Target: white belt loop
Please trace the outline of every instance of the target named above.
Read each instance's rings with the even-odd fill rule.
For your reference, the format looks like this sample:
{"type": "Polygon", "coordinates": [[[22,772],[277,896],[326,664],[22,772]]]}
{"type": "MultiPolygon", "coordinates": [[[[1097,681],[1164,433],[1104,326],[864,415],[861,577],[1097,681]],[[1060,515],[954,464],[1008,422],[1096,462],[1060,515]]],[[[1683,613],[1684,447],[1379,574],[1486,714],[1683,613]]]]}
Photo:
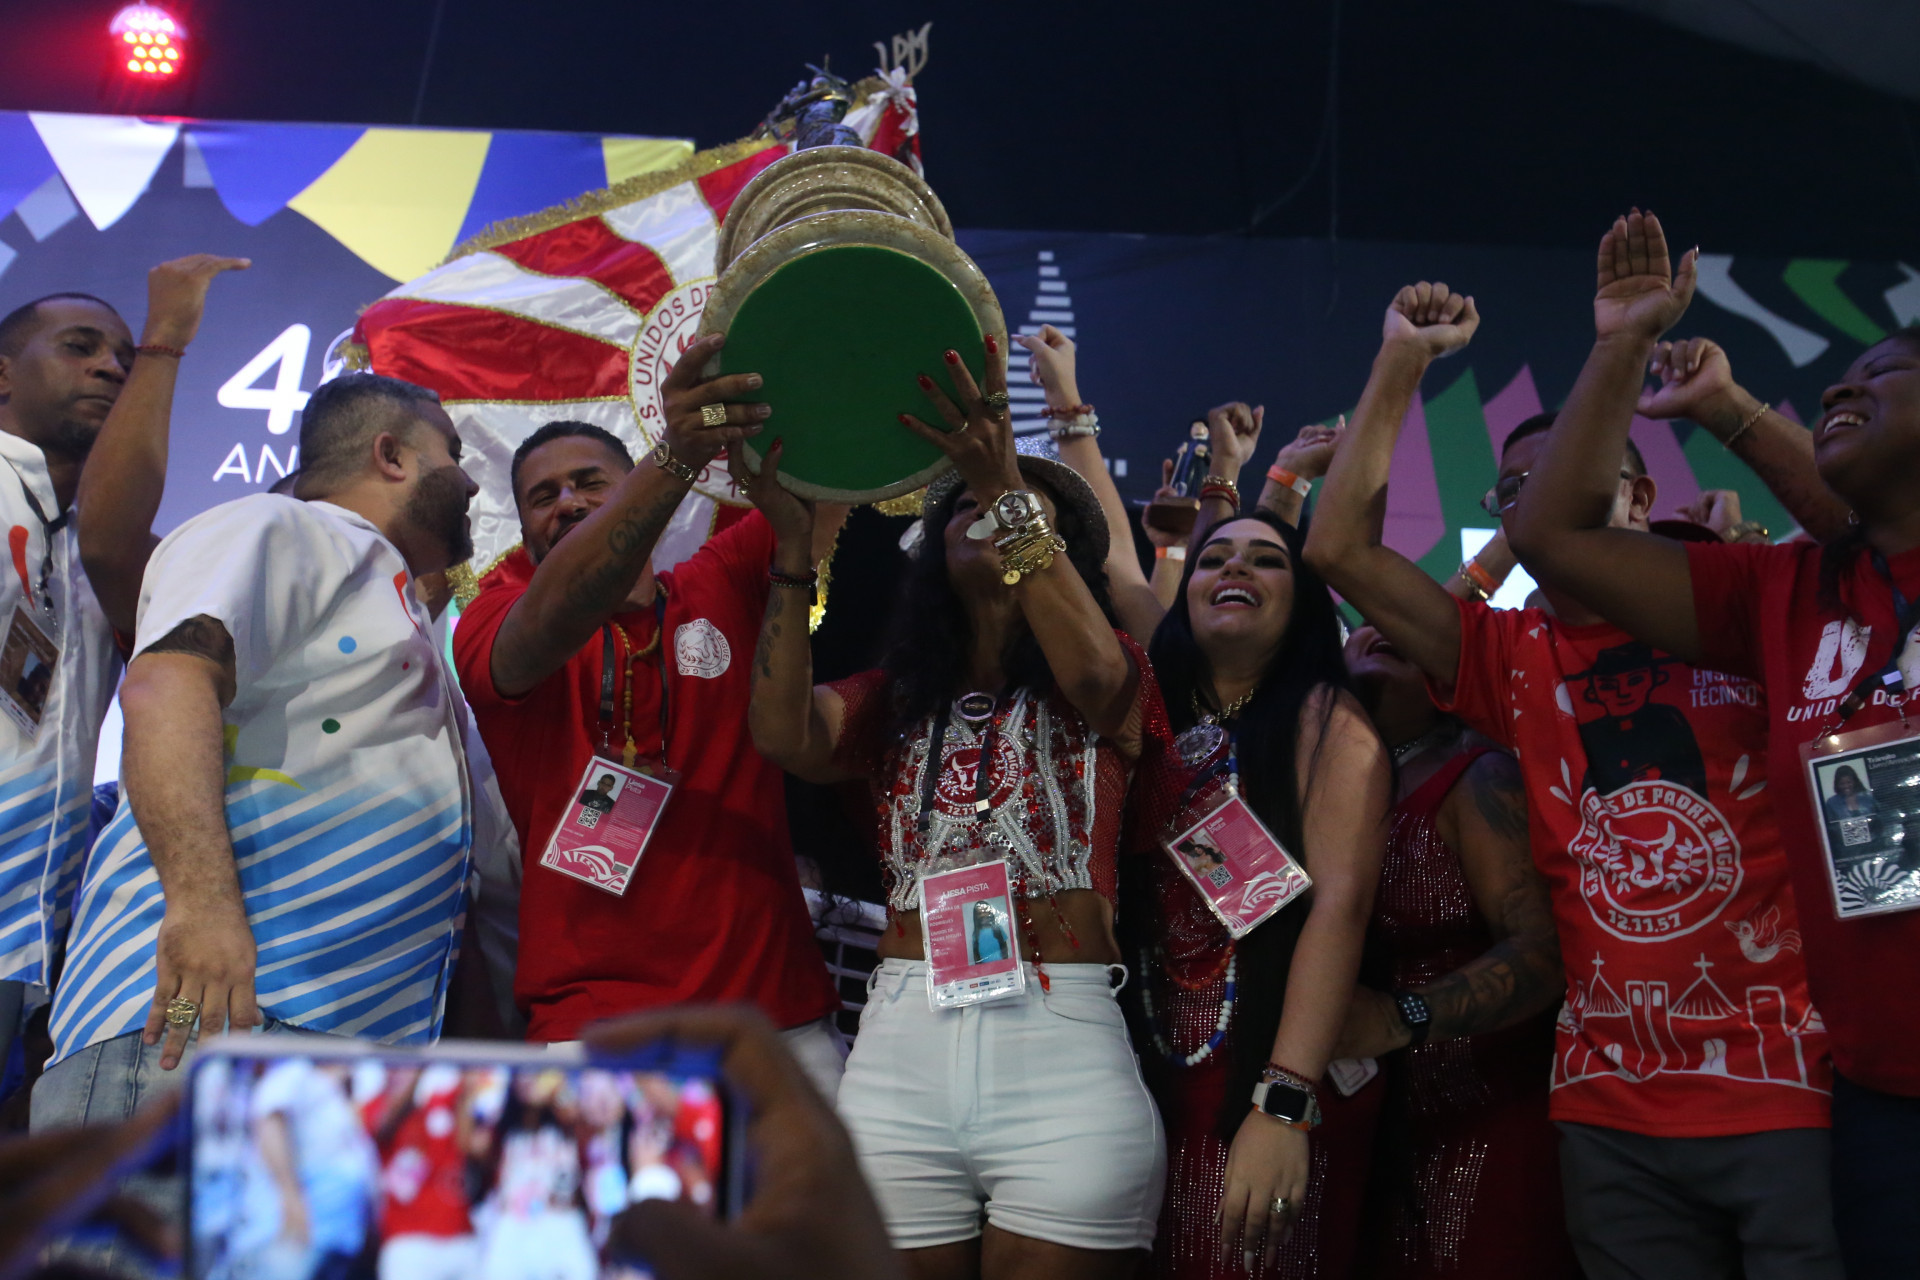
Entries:
{"type": "Polygon", "coordinates": [[[1124,990],[1130,978],[1130,972],[1127,966],[1123,964],[1110,964],[1106,966],[1109,977],[1110,989],[1116,997],[1124,990]]]}

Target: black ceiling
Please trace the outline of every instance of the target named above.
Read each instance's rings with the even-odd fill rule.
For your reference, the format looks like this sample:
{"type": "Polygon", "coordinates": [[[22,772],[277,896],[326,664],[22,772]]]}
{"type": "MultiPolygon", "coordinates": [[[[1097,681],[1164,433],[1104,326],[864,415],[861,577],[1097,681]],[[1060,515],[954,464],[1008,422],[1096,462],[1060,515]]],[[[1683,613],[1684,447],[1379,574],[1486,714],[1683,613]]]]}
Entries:
{"type": "MultiPolygon", "coordinates": [[[[868,0],[864,3],[535,4],[446,0],[421,124],[649,133],[720,143],[742,135],[813,59],[857,75],[873,66],[872,42],[932,20],[931,59],[920,81],[928,173],[959,226],[1241,235],[1265,208],[1255,234],[1500,244],[1571,245],[1593,242],[1612,213],[1632,202],[1661,211],[1674,235],[1718,252],[1920,258],[1920,107],[1803,62],[1776,60],[1617,9],[1530,0],[1271,0],[1263,4],[956,4],[948,0],[868,0]]],[[[194,29],[197,73],[165,97],[136,102],[101,74],[110,0],[0,0],[0,108],[79,111],[131,110],[225,118],[410,123],[435,10],[435,0],[195,0],[175,6],[194,29]]]]}

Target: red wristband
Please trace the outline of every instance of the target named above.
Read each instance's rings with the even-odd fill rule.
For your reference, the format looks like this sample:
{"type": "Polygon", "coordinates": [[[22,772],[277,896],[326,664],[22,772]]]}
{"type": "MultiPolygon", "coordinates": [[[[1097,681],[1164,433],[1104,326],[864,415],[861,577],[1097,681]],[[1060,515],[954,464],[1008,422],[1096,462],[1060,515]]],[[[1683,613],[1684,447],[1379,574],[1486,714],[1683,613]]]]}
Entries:
{"type": "Polygon", "coordinates": [[[1461,566],[1461,573],[1474,585],[1490,597],[1498,591],[1501,584],[1482,566],[1477,563],[1477,559],[1469,559],[1461,566]]]}
{"type": "Polygon", "coordinates": [[[1291,489],[1302,497],[1308,496],[1311,490],[1311,481],[1305,479],[1275,463],[1268,470],[1266,474],[1268,480],[1291,489]]]}
{"type": "Polygon", "coordinates": [[[135,349],[137,355],[165,356],[178,360],[183,358],[185,354],[184,349],[161,344],[140,344],[135,349]]]}
{"type": "Polygon", "coordinates": [[[1048,407],[1043,409],[1040,416],[1046,419],[1069,420],[1086,415],[1092,414],[1096,411],[1090,403],[1080,405],[1056,408],[1048,407]]]}

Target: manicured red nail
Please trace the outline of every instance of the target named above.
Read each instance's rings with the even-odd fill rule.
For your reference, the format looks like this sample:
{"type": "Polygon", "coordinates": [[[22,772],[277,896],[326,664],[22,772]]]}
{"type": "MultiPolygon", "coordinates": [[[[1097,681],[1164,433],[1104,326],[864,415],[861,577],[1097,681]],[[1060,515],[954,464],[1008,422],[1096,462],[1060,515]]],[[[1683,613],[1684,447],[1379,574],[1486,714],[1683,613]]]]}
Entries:
{"type": "Polygon", "coordinates": [[[944,353],[944,359],[951,365],[958,365],[960,362],[960,357],[956,351],[950,349],[944,353]]]}
{"type": "Polygon", "coordinates": [[[908,414],[903,413],[897,415],[898,421],[903,425],[910,425],[911,421],[908,414]]]}
{"type": "Polygon", "coordinates": [[[987,351],[990,355],[997,354],[999,350],[999,346],[995,335],[990,333],[985,336],[985,346],[987,351]]]}
{"type": "Polygon", "coordinates": [[[932,390],[934,385],[932,379],[928,376],[924,374],[917,374],[917,379],[923,390],[932,390]]]}

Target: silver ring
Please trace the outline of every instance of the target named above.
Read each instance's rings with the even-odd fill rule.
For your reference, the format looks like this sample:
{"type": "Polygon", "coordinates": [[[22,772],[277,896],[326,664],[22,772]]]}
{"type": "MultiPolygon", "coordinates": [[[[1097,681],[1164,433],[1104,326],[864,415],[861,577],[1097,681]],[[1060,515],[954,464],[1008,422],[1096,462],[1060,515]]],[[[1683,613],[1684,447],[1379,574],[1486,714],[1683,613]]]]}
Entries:
{"type": "Polygon", "coordinates": [[[726,425],[728,421],[728,413],[727,406],[722,403],[710,403],[700,407],[701,422],[704,427],[717,427],[726,425]]]}
{"type": "Polygon", "coordinates": [[[1276,1197],[1269,1209],[1272,1216],[1285,1217],[1289,1211],[1289,1200],[1285,1197],[1276,1197]]]}

